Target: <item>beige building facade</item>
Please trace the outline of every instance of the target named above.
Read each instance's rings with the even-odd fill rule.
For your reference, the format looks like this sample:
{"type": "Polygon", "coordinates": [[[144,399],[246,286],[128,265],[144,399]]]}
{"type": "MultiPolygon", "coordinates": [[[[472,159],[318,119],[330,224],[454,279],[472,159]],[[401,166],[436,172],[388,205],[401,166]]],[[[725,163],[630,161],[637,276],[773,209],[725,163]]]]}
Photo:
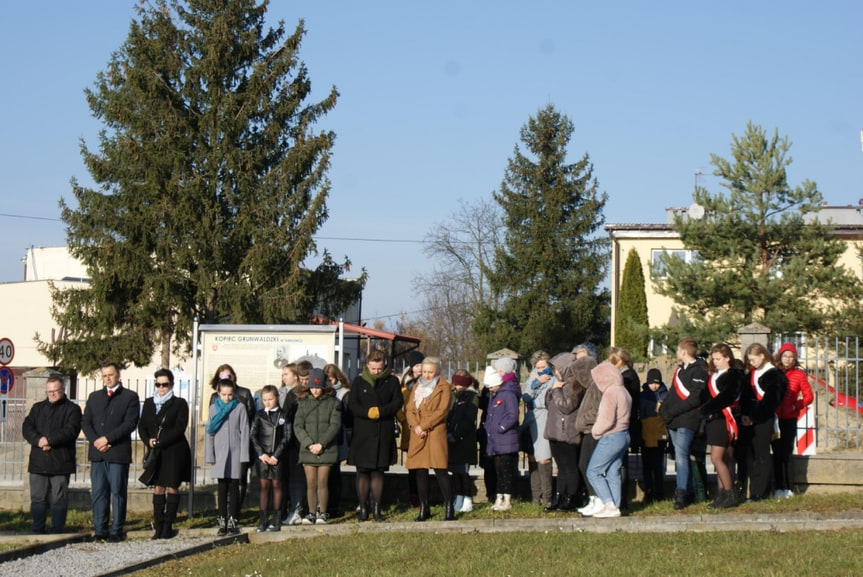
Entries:
{"type": "MultiPolygon", "coordinates": [[[[675,216],[686,218],[689,208],[670,207],[666,209],[666,224],[608,224],[605,228],[611,240],[611,342],[615,343],[615,327],[619,295],[625,263],[630,251],[635,249],[641,262],[645,285],[649,324],[652,329],[668,324],[672,320],[674,303],[671,298],[656,293],[655,283],[661,271],[654,268],[661,252],[676,252],[686,260],[692,259],[692,252],[686,250],[673,226],[675,216]]],[[[830,222],[834,227],[834,234],[846,242],[845,252],[839,262],[859,278],[863,281],[863,263],[860,253],[863,242],[863,198],[857,206],[824,206],[821,211],[810,216],[824,222],[830,222]]]]}

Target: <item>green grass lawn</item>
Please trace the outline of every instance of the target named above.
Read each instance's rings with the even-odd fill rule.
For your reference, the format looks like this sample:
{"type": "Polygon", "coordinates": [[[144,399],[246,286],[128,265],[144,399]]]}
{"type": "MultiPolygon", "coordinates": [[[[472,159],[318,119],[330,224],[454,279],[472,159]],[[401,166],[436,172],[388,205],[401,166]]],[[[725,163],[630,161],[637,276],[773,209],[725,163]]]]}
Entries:
{"type": "Polygon", "coordinates": [[[543,533],[456,534],[388,533],[332,537],[301,538],[263,545],[234,545],[163,564],[134,574],[139,577],[197,576],[204,577],[263,577],[290,575],[338,577],[427,576],[431,577],[478,576],[642,576],[859,576],[861,571],[860,553],[863,549],[863,532],[839,531],[834,532],[778,533],[575,534],[543,533]]]}

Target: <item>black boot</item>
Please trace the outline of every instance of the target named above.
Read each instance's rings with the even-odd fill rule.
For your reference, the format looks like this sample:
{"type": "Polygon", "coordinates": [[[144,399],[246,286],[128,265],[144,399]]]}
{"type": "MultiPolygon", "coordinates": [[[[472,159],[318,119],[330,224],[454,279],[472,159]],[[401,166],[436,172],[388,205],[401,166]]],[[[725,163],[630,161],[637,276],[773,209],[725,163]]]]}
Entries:
{"type": "Polygon", "coordinates": [[[368,521],[369,517],[367,502],[363,501],[360,506],[360,510],[358,516],[358,521],[363,522],[368,521]]]}
{"type": "Polygon", "coordinates": [[[690,503],[689,494],[684,490],[680,489],[676,489],[674,495],[674,503],[673,507],[676,511],[687,507],[690,503]]]}
{"type": "Polygon", "coordinates": [[[372,513],[374,521],[378,522],[382,522],[384,519],[382,515],[380,503],[376,501],[372,503],[372,513]]]}
{"type": "Polygon", "coordinates": [[[454,503],[450,500],[445,503],[445,516],[444,521],[455,521],[456,519],[454,507],[454,503]]]}
{"type": "Polygon", "coordinates": [[[423,522],[427,520],[431,517],[427,501],[421,499],[419,513],[415,521],[419,522],[423,522]]]}
{"type": "Polygon", "coordinates": [[[166,496],[166,501],[165,514],[161,534],[161,539],[170,539],[174,537],[175,533],[173,528],[173,524],[176,519],[180,501],[180,495],[176,493],[168,493],[166,496]]]}
{"type": "Polygon", "coordinates": [[[578,508],[578,504],[575,496],[570,494],[564,494],[561,499],[558,508],[559,511],[570,511],[574,510],[578,508]]]}
{"type": "Polygon", "coordinates": [[[256,532],[263,532],[267,531],[268,523],[268,518],[267,513],[264,509],[259,512],[259,524],[256,529],[256,532]]]}
{"type": "Polygon", "coordinates": [[[282,522],[282,517],[279,511],[275,511],[270,522],[267,527],[267,532],[278,532],[281,530],[282,522]]]}
{"type": "Polygon", "coordinates": [[[154,535],[150,538],[154,540],[162,538],[162,528],[165,516],[166,498],[165,494],[154,494],[152,498],[153,510],[153,519],[154,535]]]}
{"type": "Polygon", "coordinates": [[[543,512],[546,513],[554,512],[560,509],[560,505],[562,501],[562,495],[556,492],[553,496],[550,504],[543,509],[543,512]]]}

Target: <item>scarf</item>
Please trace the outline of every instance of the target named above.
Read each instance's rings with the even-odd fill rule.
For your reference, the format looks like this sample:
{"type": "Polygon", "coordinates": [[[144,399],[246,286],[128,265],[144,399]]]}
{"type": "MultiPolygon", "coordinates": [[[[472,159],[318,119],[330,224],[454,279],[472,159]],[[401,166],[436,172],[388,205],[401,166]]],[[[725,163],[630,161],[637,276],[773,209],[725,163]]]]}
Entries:
{"type": "Polygon", "coordinates": [[[217,397],[214,404],[216,408],[216,413],[211,419],[206,431],[210,434],[216,434],[230,413],[238,404],[238,400],[235,396],[229,403],[224,403],[220,397],[217,397]]]}
{"type": "Polygon", "coordinates": [[[426,381],[421,377],[417,380],[413,390],[415,407],[419,407],[426,398],[430,396],[438,382],[440,377],[439,375],[434,377],[431,381],[426,381]]]}
{"type": "Polygon", "coordinates": [[[363,368],[362,378],[373,387],[376,386],[376,382],[380,380],[384,379],[390,375],[390,368],[386,367],[382,372],[376,375],[372,375],[368,370],[367,366],[363,368]]]}
{"type": "Polygon", "coordinates": [[[165,395],[160,397],[158,393],[154,393],[153,397],[155,406],[156,414],[159,413],[163,405],[173,397],[173,391],[171,388],[165,395]]]}

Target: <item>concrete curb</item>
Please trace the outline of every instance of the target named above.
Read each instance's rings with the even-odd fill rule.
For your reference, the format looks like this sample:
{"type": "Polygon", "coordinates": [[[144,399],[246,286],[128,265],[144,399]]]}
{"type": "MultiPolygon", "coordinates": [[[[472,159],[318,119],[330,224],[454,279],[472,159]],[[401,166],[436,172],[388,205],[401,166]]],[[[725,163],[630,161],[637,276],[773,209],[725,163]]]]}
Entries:
{"type": "MultiPolygon", "coordinates": [[[[280,532],[257,533],[252,529],[243,533],[253,544],[281,542],[290,539],[323,536],[342,536],[360,534],[421,532],[419,533],[495,533],[518,532],[612,533],[616,532],[641,533],[766,531],[783,532],[819,530],[863,529],[863,512],[852,511],[837,513],[816,513],[810,512],[771,514],[708,514],[624,517],[611,519],[572,517],[537,519],[491,519],[445,522],[447,521],[363,523],[354,522],[309,526],[284,526],[280,532]]],[[[195,529],[181,532],[191,537],[202,537],[213,534],[214,529],[195,529]]]]}

